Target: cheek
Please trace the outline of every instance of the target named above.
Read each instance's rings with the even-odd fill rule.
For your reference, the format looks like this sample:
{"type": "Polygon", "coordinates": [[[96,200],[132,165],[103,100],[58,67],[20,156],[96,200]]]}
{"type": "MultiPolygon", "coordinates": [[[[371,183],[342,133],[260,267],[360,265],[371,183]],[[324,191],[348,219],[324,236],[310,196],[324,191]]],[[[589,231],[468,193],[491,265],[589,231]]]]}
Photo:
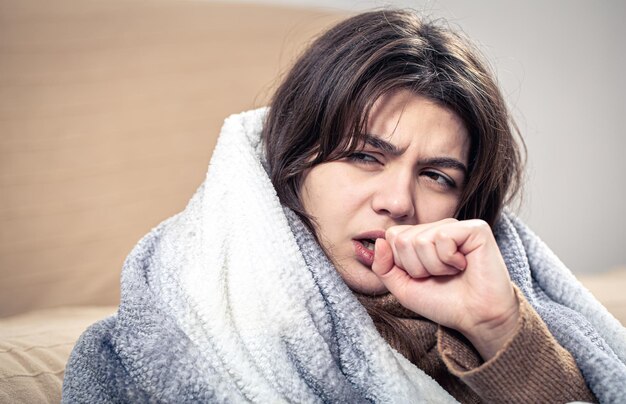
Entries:
{"type": "Polygon", "coordinates": [[[334,243],[343,238],[344,233],[349,230],[352,219],[361,211],[359,207],[362,203],[360,187],[356,186],[359,182],[355,182],[354,176],[339,163],[330,163],[314,167],[305,178],[301,189],[302,203],[306,212],[314,218],[319,234],[322,238],[334,243]]]}
{"type": "Polygon", "coordinates": [[[349,187],[339,185],[331,180],[326,182],[315,184],[307,190],[303,203],[306,212],[316,218],[320,225],[326,226],[345,221],[349,214],[354,208],[354,198],[351,194],[349,187]]]}
{"type": "Polygon", "coordinates": [[[312,214],[316,212],[337,210],[354,200],[355,182],[351,177],[349,170],[345,169],[344,165],[338,162],[332,162],[319,165],[310,170],[305,177],[302,184],[301,192],[303,204],[307,213],[312,214]]]}
{"type": "Polygon", "coordinates": [[[324,222],[328,215],[332,214],[332,207],[336,205],[336,200],[335,183],[331,175],[323,167],[317,166],[312,169],[304,178],[301,189],[301,198],[303,207],[305,211],[319,222],[324,222]]]}
{"type": "Polygon", "coordinates": [[[419,217],[418,216],[419,223],[429,223],[438,221],[444,219],[454,217],[459,201],[459,196],[443,195],[432,195],[429,197],[418,197],[417,201],[418,205],[417,209],[419,217]]]}

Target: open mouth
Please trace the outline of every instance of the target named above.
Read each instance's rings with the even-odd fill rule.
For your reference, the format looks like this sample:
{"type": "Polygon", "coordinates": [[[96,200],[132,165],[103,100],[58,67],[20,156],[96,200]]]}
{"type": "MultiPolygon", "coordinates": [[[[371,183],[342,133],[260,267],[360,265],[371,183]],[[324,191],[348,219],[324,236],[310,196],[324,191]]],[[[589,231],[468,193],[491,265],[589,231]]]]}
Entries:
{"type": "Polygon", "coordinates": [[[362,233],[353,238],[352,241],[356,260],[360,262],[363,265],[369,268],[373,265],[375,254],[375,243],[378,238],[384,238],[385,234],[384,230],[370,230],[362,233]]]}
{"type": "Polygon", "coordinates": [[[362,244],[365,248],[371,251],[374,251],[375,241],[375,239],[359,239],[358,242],[362,244]]]}

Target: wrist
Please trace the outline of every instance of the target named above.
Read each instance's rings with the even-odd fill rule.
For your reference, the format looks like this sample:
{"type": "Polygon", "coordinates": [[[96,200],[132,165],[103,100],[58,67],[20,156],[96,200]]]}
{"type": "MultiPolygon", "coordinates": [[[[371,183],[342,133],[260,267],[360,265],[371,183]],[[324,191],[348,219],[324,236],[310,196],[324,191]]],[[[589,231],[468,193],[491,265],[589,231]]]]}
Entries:
{"type": "Polygon", "coordinates": [[[469,330],[461,332],[477,350],[485,362],[491,359],[512,340],[519,331],[521,324],[521,317],[519,307],[519,302],[516,296],[514,296],[515,301],[513,305],[503,313],[497,317],[493,318],[488,321],[484,321],[476,325],[469,330]]]}

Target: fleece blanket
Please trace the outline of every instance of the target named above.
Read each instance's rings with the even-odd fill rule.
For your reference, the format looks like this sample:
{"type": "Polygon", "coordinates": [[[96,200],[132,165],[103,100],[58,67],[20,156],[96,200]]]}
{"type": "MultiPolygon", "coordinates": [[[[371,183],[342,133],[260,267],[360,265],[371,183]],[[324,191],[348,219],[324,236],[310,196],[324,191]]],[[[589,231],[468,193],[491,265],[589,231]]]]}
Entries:
{"type": "MultiPolygon", "coordinates": [[[[281,206],[265,170],[260,134],[266,110],[261,109],[232,116],[225,121],[205,179],[183,212],[161,223],[140,241],[127,258],[122,272],[120,305],[117,314],[90,327],[79,339],[68,362],[63,387],[63,402],[380,402],[455,402],[437,383],[386,344],[363,309],[296,215],[281,206]]],[[[496,227],[496,236],[512,278],[546,322],[561,344],[573,354],[593,392],[603,403],[626,401],[626,333],[623,327],[586,291],[541,241],[513,216],[505,213],[496,227]]]]}

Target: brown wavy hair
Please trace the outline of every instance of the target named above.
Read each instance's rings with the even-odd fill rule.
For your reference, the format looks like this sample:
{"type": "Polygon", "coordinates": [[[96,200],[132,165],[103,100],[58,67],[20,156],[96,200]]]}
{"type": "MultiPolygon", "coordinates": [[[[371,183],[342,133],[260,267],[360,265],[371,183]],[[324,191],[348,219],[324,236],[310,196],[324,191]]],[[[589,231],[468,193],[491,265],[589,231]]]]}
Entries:
{"type": "Polygon", "coordinates": [[[525,148],[492,73],[480,54],[466,38],[440,22],[426,20],[409,10],[392,9],[362,13],[344,20],[320,36],[298,59],[274,94],[262,133],[271,179],[282,203],[296,212],[313,232],[312,220],[303,209],[300,198],[300,188],[306,170],[320,163],[341,158],[353,152],[361,139],[372,104],[383,94],[398,89],[409,89],[436,102],[458,114],[466,125],[471,141],[468,175],[455,216],[459,219],[479,218],[493,225],[505,204],[514,199],[521,187],[525,148]]]}

